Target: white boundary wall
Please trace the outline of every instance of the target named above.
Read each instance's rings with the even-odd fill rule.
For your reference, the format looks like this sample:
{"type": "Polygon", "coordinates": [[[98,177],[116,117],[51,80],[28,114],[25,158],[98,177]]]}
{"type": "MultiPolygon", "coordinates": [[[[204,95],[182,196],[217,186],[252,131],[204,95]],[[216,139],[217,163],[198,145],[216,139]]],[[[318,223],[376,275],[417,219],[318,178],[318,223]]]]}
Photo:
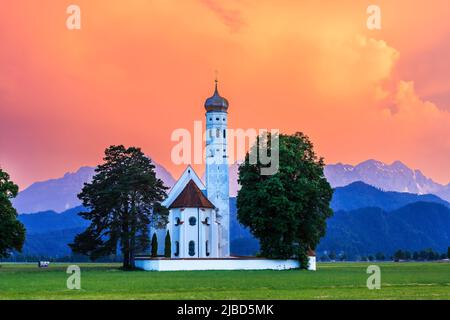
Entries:
{"type": "MultiPolygon", "coordinates": [[[[299,262],[293,259],[285,260],[261,259],[241,259],[237,258],[221,259],[151,259],[139,258],[135,260],[135,267],[148,271],[182,271],[205,270],[285,270],[299,268],[299,262]]],[[[309,257],[309,270],[316,270],[316,257],[309,257]]]]}

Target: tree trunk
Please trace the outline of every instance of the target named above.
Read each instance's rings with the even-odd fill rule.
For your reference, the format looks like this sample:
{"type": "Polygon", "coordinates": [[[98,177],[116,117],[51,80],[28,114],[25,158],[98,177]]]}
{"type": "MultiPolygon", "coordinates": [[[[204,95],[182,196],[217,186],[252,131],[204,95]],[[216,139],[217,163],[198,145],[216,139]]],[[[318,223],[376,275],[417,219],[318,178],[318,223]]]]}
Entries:
{"type": "Polygon", "coordinates": [[[127,270],[128,269],[130,268],[130,260],[127,252],[125,251],[127,250],[124,250],[123,265],[123,269],[127,270]]]}
{"type": "Polygon", "coordinates": [[[125,209],[125,211],[122,226],[122,243],[123,263],[123,268],[125,269],[129,269],[131,268],[130,249],[130,238],[128,220],[128,214],[125,209]]]}
{"type": "Polygon", "coordinates": [[[135,269],[135,257],[134,250],[135,249],[131,248],[130,253],[130,267],[131,269],[135,269]]]}

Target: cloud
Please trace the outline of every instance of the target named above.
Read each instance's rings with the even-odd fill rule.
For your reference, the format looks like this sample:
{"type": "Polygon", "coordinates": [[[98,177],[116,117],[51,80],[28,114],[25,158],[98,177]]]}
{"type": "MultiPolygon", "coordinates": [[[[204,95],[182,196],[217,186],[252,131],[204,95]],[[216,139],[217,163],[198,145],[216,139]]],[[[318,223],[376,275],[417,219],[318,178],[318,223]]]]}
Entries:
{"type": "Polygon", "coordinates": [[[381,87],[384,81],[390,78],[399,56],[399,52],[395,49],[389,46],[385,41],[375,39],[360,35],[351,36],[347,39],[329,39],[329,45],[325,47],[318,53],[315,66],[311,78],[315,79],[319,92],[325,94],[333,96],[343,96],[367,94],[373,94],[377,96],[385,96],[381,87]]]}
{"type": "MultiPolygon", "coordinates": [[[[215,0],[199,0],[204,5],[210,10],[215,13],[217,17],[221,20],[223,24],[227,26],[232,32],[236,32],[240,30],[244,25],[245,27],[245,22],[244,22],[240,11],[236,9],[231,9],[225,8],[223,1],[215,0]]],[[[228,5],[230,1],[227,1],[228,5]]]]}
{"type": "Polygon", "coordinates": [[[203,101],[211,94],[215,68],[220,70],[220,92],[230,100],[230,126],[234,128],[278,128],[284,132],[304,131],[311,136],[319,152],[329,162],[358,162],[372,157],[385,161],[401,160],[444,182],[450,179],[450,139],[450,121],[444,99],[439,103],[425,94],[445,94],[448,83],[448,54],[450,46],[444,41],[450,32],[450,26],[441,13],[450,9],[446,0],[438,0],[432,5],[411,0],[407,6],[399,1],[380,0],[383,17],[382,31],[369,32],[366,27],[366,6],[357,1],[318,1],[222,0],[156,1],[134,0],[126,2],[103,0],[77,0],[83,11],[82,31],[69,33],[64,24],[66,4],[48,0],[39,2],[28,0],[21,2],[8,2],[0,13],[0,28],[10,32],[0,34],[1,46],[0,55],[0,107],[4,122],[0,129],[0,161],[13,168],[15,179],[23,185],[63,173],[85,164],[94,165],[107,145],[120,143],[140,146],[176,175],[182,171],[170,161],[170,132],[176,128],[191,128],[192,121],[204,118],[203,101]],[[23,10],[25,1],[29,9],[23,10]]]}
{"type": "Polygon", "coordinates": [[[429,101],[422,99],[415,90],[415,85],[413,81],[404,81],[402,80],[398,82],[396,89],[392,94],[392,104],[388,104],[384,110],[385,119],[393,124],[400,132],[407,133],[410,140],[416,142],[419,147],[421,143],[425,143],[429,145],[433,145],[437,150],[441,149],[446,150],[450,150],[450,141],[446,139],[441,140],[440,137],[446,137],[450,136],[450,113],[440,108],[435,104],[429,101]]]}

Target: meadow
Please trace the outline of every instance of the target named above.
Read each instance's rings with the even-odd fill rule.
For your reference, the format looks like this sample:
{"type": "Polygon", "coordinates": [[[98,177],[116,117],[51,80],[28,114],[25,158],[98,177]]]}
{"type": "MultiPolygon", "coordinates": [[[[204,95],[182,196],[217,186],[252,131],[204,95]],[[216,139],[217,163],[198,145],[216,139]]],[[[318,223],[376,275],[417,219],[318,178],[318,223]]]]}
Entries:
{"type": "Polygon", "coordinates": [[[283,271],[212,271],[168,272],[122,271],[119,264],[79,264],[81,271],[81,290],[68,290],[65,283],[69,276],[66,272],[68,264],[52,264],[46,269],[40,269],[34,264],[0,264],[0,299],[445,299],[450,300],[450,263],[384,263],[374,263],[381,267],[381,290],[369,290],[365,285],[369,276],[366,272],[369,263],[320,263],[316,272],[295,270],[283,271]]]}

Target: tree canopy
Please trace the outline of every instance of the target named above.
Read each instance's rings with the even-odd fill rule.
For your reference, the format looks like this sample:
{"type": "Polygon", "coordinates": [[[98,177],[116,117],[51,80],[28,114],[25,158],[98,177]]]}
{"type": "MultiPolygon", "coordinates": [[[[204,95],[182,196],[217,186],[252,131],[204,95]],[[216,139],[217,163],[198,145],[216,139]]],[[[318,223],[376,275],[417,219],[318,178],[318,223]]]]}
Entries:
{"type": "MultiPolygon", "coordinates": [[[[272,175],[262,175],[261,170],[266,166],[259,161],[252,163],[252,156],[259,159],[259,139],[246,156],[245,160],[239,168],[239,183],[241,187],[237,197],[238,218],[241,223],[249,228],[253,235],[260,240],[261,254],[269,258],[289,258],[294,257],[299,259],[303,268],[307,267],[308,261],[307,254],[309,250],[314,250],[325,233],[326,229],[326,221],[333,213],[330,207],[333,192],[323,173],[324,161],[315,154],[312,143],[307,136],[302,133],[297,133],[293,135],[279,135],[279,167],[278,172],[272,175]]],[[[265,145],[270,145],[268,137],[265,145]]]]}
{"type": "Polygon", "coordinates": [[[11,181],[9,175],[0,168],[0,257],[5,258],[9,256],[13,250],[21,252],[25,239],[25,228],[21,222],[17,220],[17,212],[13,206],[12,207],[11,199],[17,196],[18,192],[18,186],[11,181]]]}
{"type": "Polygon", "coordinates": [[[135,147],[126,148],[120,145],[108,147],[105,152],[104,163],[98,166],[92,182],[85,184],[83,190],[78,196],[88,211],[79,214],[84,218],[91,221],[90,226],[82,233],[76,236],[74,243],[70,245],[74,252],[87,255],[94,260],[100,257],[116,253],[119,245],[124,259],[123,268],[134,268],[134,256],[149,249],[150,244],[149,233],[150,225],[160,227],[167,224],[168,210],[160,204],[166,197],[166,188],[161,180],[156,177],[155,168],[150,159],[144,155],[140,149],[135,147]]]}

